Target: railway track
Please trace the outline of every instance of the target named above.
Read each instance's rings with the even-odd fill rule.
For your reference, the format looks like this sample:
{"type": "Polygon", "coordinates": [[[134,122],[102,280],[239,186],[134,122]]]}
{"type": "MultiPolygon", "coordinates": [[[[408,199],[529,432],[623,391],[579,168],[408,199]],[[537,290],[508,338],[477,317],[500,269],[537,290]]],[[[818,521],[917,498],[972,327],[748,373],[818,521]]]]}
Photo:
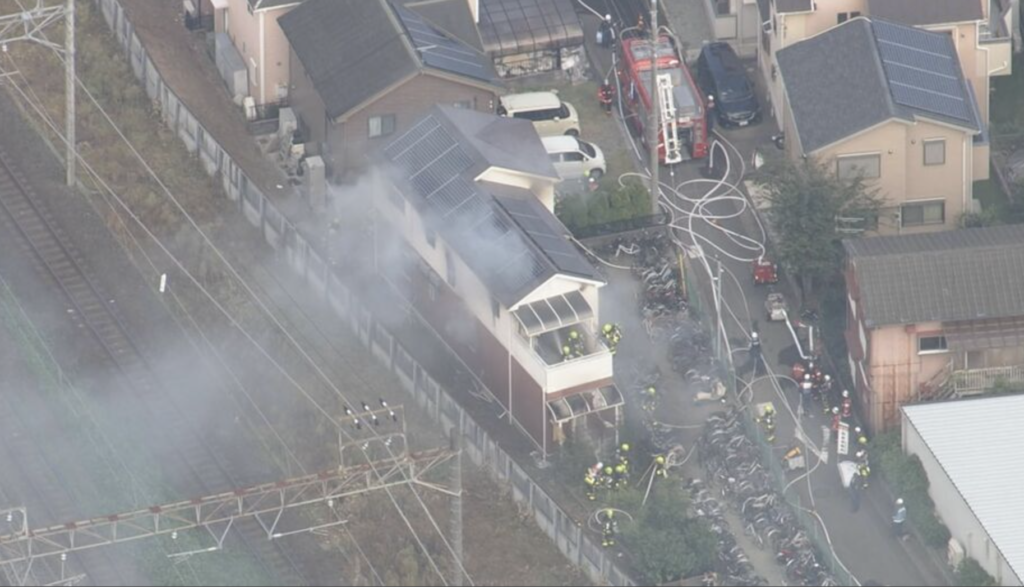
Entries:
{"type": "MultiPolygon", "coordinates": [[[[13,165],[4,152],[0,149],[0,206],[38,261],[64,294],[78,318],[103,350],[121,375],[124,389],[143,404],[150,417],[163,424],[154,428],[156,438],[166,446],[174,446],[178,462],[168,470],[188,472],[197,494],[215,494],[256,482],[232,461],[220,457],[201,441],[202,435],[173,400],[174,395],[160,385],[108,296],[103,295],[84,259],[42,204],[37,202],[26,179],[13,165]],[[173,439],[165,437],[168,430],[176,431],[173,439]]],[[[275,543],[270,542],[255,522],[249,521],[235,525],[235,534],[253,554],[269,577],[274,577],[283,585],[305,585],[303,575],[295,561],[275,543]]],[[[104,569],[89,564],[89,576],[99,584],[115,584],[107,580],[99,580],[93,573],[105,573],[104,569]]],[[[60,522],[75,519],[71,509],[52,512],[60,522]]]]}

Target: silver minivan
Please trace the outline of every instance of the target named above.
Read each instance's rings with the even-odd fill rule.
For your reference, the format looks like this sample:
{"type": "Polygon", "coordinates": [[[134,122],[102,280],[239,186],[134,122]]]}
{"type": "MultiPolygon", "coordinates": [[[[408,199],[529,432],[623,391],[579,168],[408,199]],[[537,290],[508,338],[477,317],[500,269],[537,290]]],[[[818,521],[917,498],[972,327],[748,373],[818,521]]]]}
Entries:
{"type": "Polygon", "coordinates": [[[563,102],[555,92],[531,92],[527,93],[512,94],[501,97],[497,112],[500,116],[504,116],[530,120],[541,137],[568,135],[578,136],[580,132],[579,118],[576,109],[569,102],[563,102]]]}
{"type": "Polygon", "coordinates": [[[605,158],[599,147],[573,136],[542,137],[543,143],[553,165],[563,180],[568,180],[590,178],[596,181],[607,172],[605,158]]]}

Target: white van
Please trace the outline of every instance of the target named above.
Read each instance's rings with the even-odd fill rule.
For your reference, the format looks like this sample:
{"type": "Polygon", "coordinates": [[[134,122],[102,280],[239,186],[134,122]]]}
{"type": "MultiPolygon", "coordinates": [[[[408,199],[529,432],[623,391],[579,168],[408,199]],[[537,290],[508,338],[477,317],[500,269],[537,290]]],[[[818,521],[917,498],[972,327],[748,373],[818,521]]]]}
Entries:
{"type": "Polygon", "coordinates": [[[531,92],[526,93],[506,95],[501,97],[497,112],[501,116],[519,118],[532,121],[540,137],[568,135],[578,136],[580,132],[579,118],[576,110],[570,103],[562,101],[555,92],[531,92]]]}
{"type": "Polygon", "coordinates": [[[599,147],[573,136],[557,136],[555,137],[545,137],[541,139],[555,169],[563,180],[592,178],[596,181],[607,172],[605,158],[599,147]]]}

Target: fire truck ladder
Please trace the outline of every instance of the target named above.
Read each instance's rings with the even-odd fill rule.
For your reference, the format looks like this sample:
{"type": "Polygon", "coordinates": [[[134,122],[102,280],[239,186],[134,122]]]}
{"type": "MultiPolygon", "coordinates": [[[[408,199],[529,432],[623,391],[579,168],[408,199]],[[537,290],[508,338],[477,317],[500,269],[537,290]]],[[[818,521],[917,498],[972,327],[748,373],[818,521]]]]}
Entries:
{"type": "Polygon", "coordinates": [[[678,129],[672,79],[670,74],[659,74],[657,80],[657,91],[660,104],[660,120],[665,149],[665,163],[670,164],[680,163],[683,159],[678,129]]]}

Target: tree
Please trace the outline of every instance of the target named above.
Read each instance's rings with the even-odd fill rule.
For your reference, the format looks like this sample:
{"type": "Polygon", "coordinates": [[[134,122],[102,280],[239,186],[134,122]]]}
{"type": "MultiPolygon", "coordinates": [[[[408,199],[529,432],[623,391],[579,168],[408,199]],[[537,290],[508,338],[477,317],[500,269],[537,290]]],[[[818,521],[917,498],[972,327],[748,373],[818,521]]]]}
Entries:
{"type": "Polygon", "coordinates": [[[717,538],[702,520],[687,518],[688,498],[680,487],[666,483],[655,483],[654,491],[649,502],[638,515],[637,523],[628,524],[623,533],[623,538],[633,558],[637,570],[642,573],[646,584],[665,584],[712,570],[718,545],[717,538]]]}
{"type": "Polygon", "coordinates": [[[988,573],[981,566],[975,559],[967,557],[957,568],[955,578],[956,578],[955,585],[961,586],[990,587],[997,584],[996,580],[988,573]]]}
{"type": "Polygon", "coordinates": [[[870,228],[876,223],[882,202],[874,190],[868,188],[862,179],[842,180],[837,178],[832,168],[809,158],[797,164],[782,156],[768,161],[759,171],[761,185],[770,204],[767,214],[781,241],[776,244],[780,261],[799,278],[805,298],[809,298],[819,285],[827,281],[840,272],[842,259],[841,240],[856,233],[842,228],[870,228]]]}

